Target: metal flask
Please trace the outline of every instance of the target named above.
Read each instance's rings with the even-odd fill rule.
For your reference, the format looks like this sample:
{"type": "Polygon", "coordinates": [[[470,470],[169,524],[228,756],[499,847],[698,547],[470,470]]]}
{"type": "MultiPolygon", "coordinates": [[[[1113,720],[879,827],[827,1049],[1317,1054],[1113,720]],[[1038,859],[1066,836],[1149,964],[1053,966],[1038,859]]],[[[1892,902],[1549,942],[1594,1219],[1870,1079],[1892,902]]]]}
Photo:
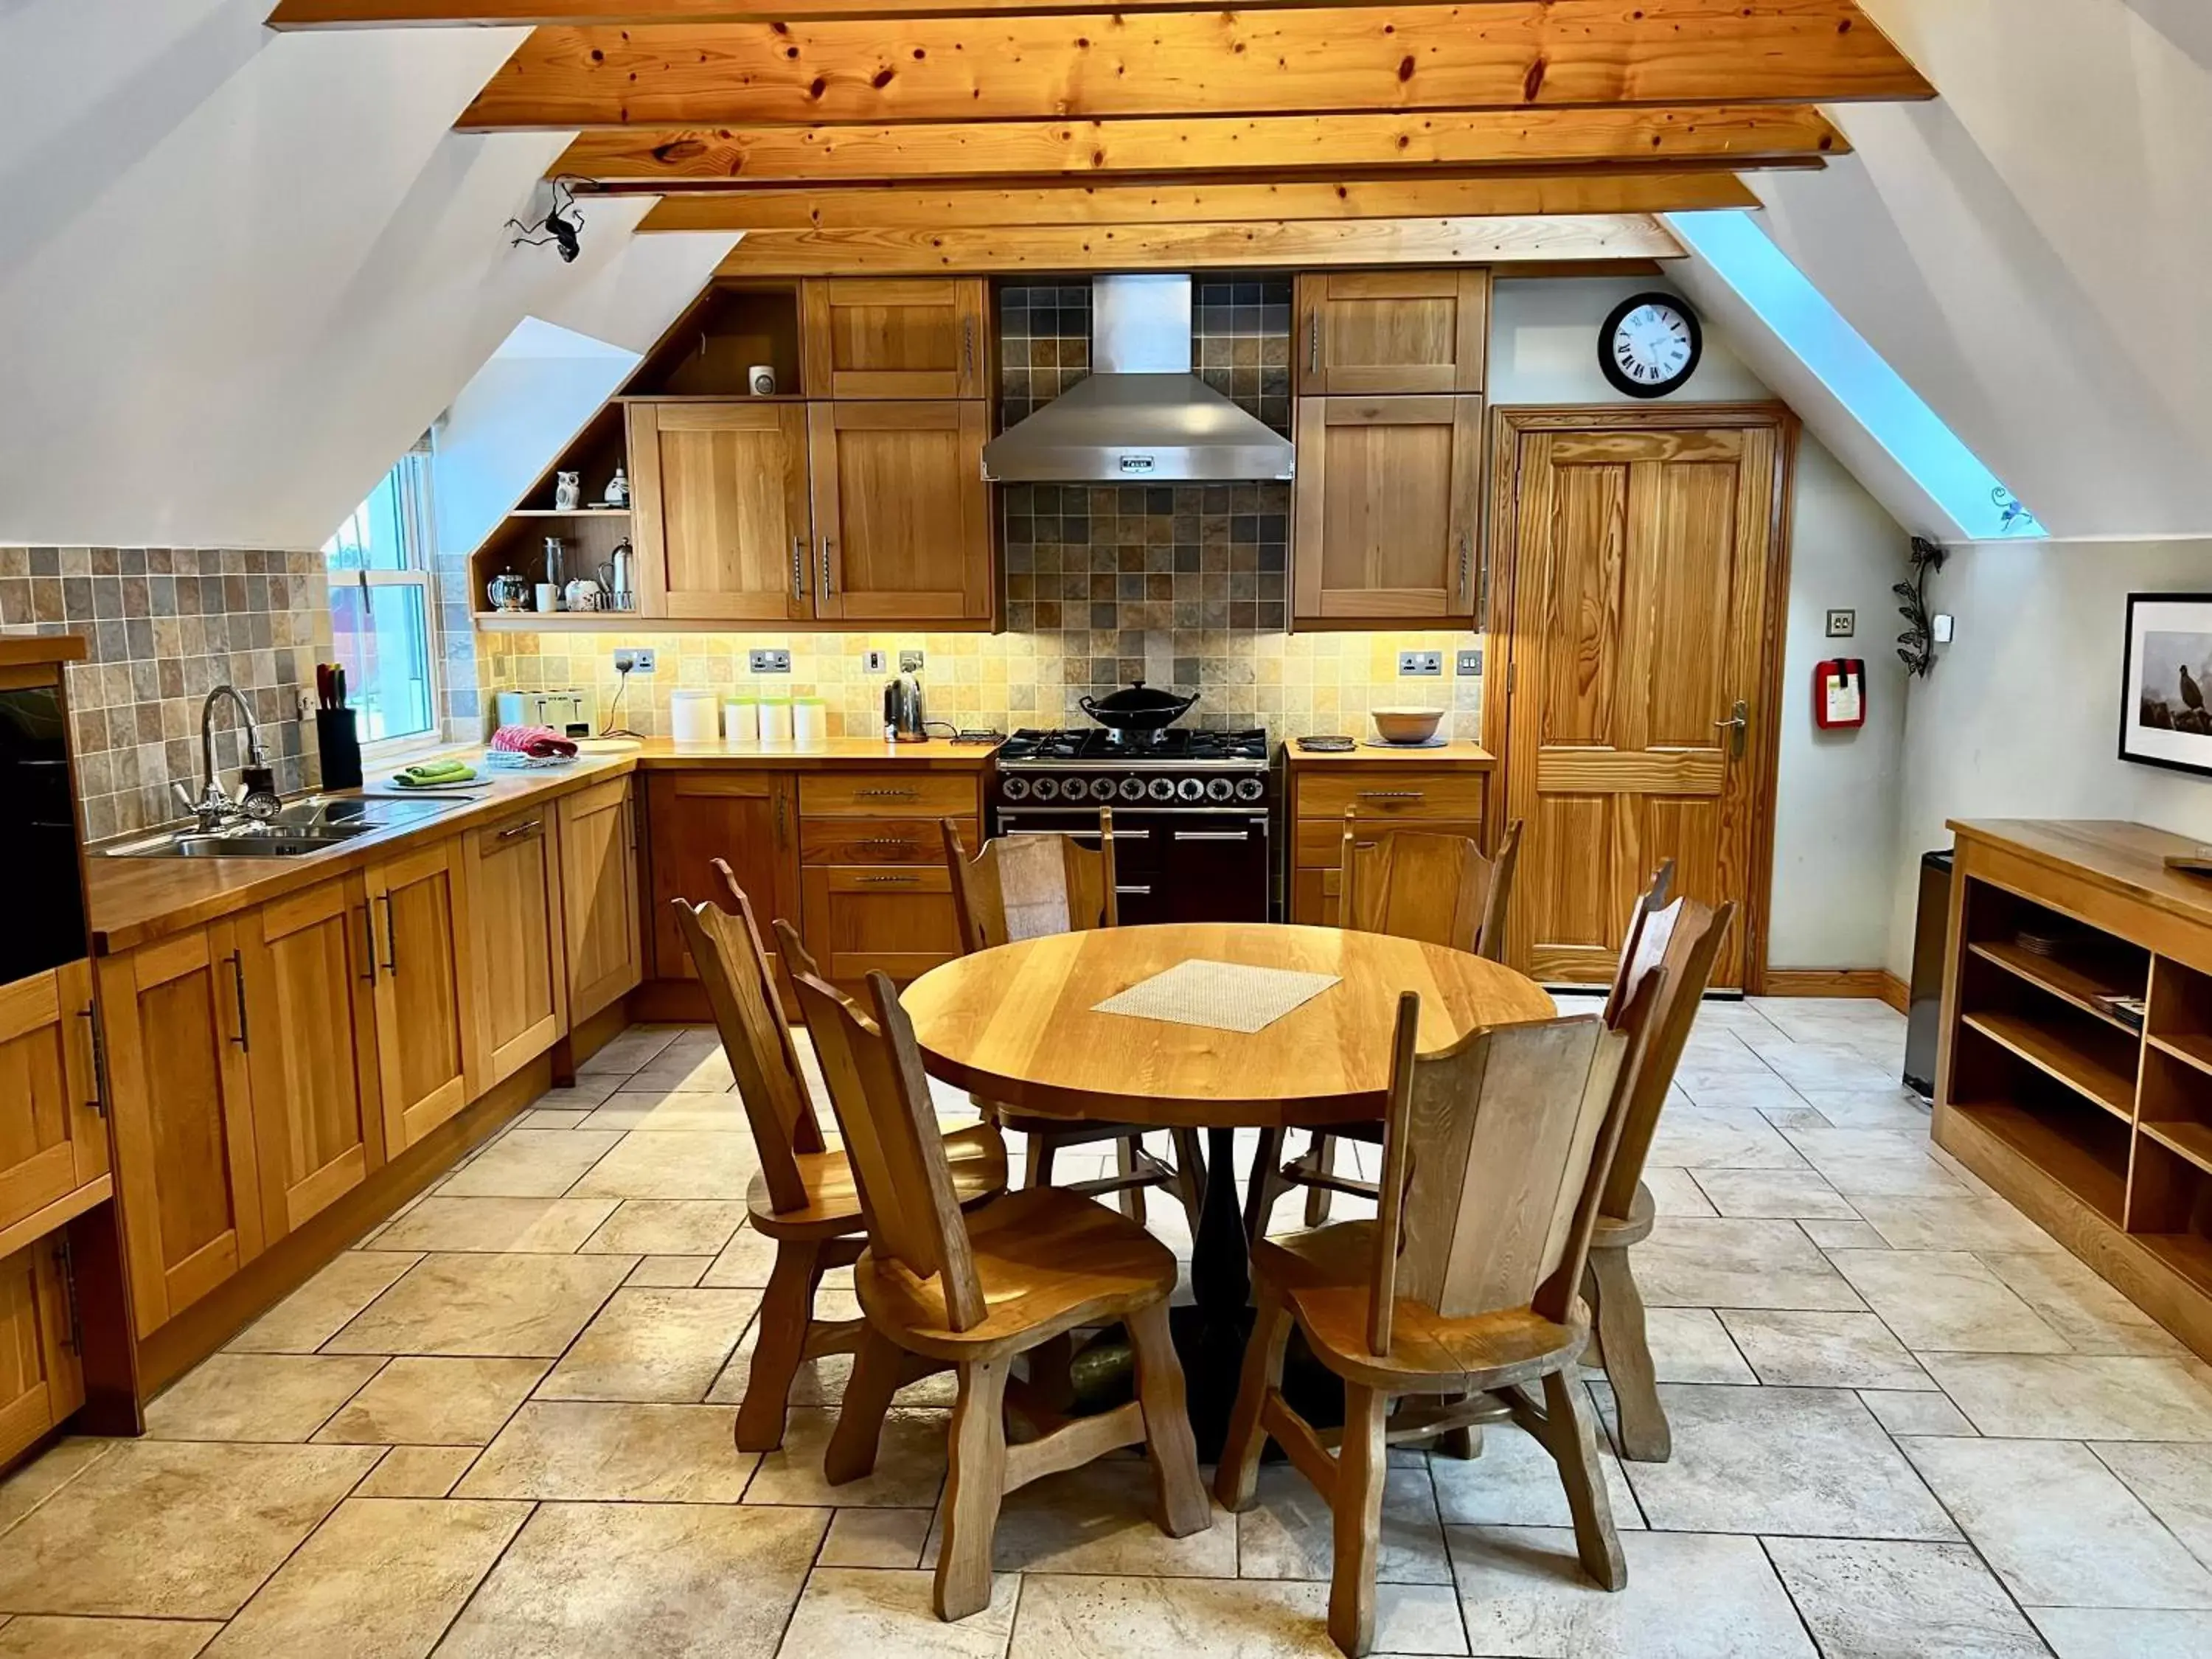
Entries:
{"type": "Polygon", "coordinates": [[[902,672],[886,684],[884,695],[884,720],[886,739],[896,742],[921,742],[926,740],[924,696],[917,678],[912,672],[902,672]]]}

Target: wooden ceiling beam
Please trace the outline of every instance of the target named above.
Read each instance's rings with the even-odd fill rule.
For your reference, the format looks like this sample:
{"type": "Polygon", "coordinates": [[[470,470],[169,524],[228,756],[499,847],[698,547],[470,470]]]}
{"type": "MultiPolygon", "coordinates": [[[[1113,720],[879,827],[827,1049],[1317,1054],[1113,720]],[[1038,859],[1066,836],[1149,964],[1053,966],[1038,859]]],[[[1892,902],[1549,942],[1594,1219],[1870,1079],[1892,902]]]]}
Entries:
{"type": "Polygon", "coordinates": [[[1848,0],[1474,0],[1473,3],[1275,9],[908,18],[891,27],[878,20],[535,29],[456,124],[467,130],[661,125],[1028,120],[1060,118],[1802,102],[1932,97],[1934,88],[1848,0]]]}
{"type": "Polygon", "coordinates": [[[781,189],[688,194],[661,199],[638,226],[641,232],[917,229],[1277,221],[1455,218],[1662,212],[1759,206],[1759,198],[1731,173],[1490,179],[1439,179],[1424,173],[1387,180],[1258,184],[1064,185],[1031,187],[781,189]]]}
{"type": "Polygon", "coordinates": [[[1365,169],[1489,168],[1522,174],[1552,167],[1621,163],[1644,170],[1722,164],[1732,168],[1803,162],[1846,152],[1849,145],[1815,108],[1778,106],[1695,109],[1564,110],[1403,116],[1389,114],[1093,121],[584,131],[556,161],[554,172],[612,184],[672,186],[685,182],[747,183],[925,180],[1218,173],[1336,179],[1365,169]]]}
{"type": "Polygon", "coordinates": [[[1680,258],[1681,246],[1659,222],[1647,215],[1587,216],[1282,222],[1035,228],[1012,238],[1001,228],[749,232],[716,269],[721,276],[1187,270],[1228,267],[1302,269],[1401,264],[1583,262],[1680,258]]]}
{"type": "MultiPolygon", "coordinates": [[[[280,0],[266,25],[280,32],[380,27],[638,27],[649,25],[793,21],[837,18],[888,20],[927,16],[1077,14],[1098,10],[1097,0],[280,0]]],[[[1241,0],[1237,10],[1309,9],[1340,3],[1340,0],[1241,0]]],[[[1119,12],[1194,9],[1194,0],[1128,0],[1113,9],[1119,12]]],[[[1410,4],[1494,3],[1498,0],[1406,0],[1410,4]]]]}

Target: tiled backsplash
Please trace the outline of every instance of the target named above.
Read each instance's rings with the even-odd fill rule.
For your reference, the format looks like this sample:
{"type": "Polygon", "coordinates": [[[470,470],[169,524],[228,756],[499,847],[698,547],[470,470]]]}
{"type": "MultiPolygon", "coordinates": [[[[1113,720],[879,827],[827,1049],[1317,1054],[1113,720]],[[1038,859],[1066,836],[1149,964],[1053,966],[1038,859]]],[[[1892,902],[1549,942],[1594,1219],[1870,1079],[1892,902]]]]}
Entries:
{"type": "MultiPolygon", "coordinates": [[[[301,789],[315,781],[312,744],[304,754],[298,711],[301,678],[328,649],[331,633],[322,554],[312,551],[0,547],[0,630],[19,633],[79,632],[89,641],[88,660],[70,668],[69,687],[88,834],[96,840],[178,817],[169,782],[196,787],[200,769],[199,717],[202,701],[214,684],[233,683],[252,706],[281,789],[301,789]]],[[[234,769],[243,755],[243,738],[230,729],[235,709],[217,712],[216,763],[234,769]]]]}

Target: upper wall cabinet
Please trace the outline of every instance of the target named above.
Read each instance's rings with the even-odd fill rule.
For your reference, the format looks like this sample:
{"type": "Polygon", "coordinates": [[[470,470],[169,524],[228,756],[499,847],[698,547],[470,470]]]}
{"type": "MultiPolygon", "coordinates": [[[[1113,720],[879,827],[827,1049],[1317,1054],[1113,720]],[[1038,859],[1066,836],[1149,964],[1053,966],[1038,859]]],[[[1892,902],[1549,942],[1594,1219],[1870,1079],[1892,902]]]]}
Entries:
{"type": "Polygon", "coordinates": [[[1379,623],[1472,623],[1475,607],[1482,404],[1477,396],[1403,396],[1301,398],[1297,418],[1297,474],[1294,488],[1293,623],[1297,627],[1361,626],[1379,623]]]}
{"type": "Polygon", "coordinates": [[[1321,273],[1301,276],[1297,282],[1298,337],[1293,343],[1300,396],[1475,392],[1483,391],[1490,283],[1486,268],[1429,270],[1321,273]]]}
{"type": "Polygon", "coordinates": [[[986,404],[977,402],[847,402],[809,404],[813,516],[818,553],[814,615],[851,622],[977,622],[991,617],[994,580],[988,489],[981,470],[987,424],[986,404]]]}
{"type": "Polygon", "coordinates": [[[683,618],[780,621],[811,617],[808,576],[810,532],[806,411],[797,402],[640,402],[629,407],[640,609],[644,614],[683,618]]]}
{"type": "Polygon", "coordinates": [[[927,278],[908,280],[818,279],[804,283],[805,393],[811,398],[965,399],[986,396],[988,310],[986,283],[980,278],[927,278]]]}

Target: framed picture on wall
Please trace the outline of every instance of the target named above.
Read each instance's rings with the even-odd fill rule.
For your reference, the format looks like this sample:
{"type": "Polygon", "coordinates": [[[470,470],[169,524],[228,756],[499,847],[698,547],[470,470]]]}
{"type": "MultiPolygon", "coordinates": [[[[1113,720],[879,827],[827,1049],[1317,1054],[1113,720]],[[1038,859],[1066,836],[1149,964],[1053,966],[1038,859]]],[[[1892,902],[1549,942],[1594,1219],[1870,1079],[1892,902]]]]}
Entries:
{"type": "Polygon", "coordinates": [[[2132,593],[2128,599],[2119,755],[2124,760],[2212,775],[2212,594],[2132,593]]]}

